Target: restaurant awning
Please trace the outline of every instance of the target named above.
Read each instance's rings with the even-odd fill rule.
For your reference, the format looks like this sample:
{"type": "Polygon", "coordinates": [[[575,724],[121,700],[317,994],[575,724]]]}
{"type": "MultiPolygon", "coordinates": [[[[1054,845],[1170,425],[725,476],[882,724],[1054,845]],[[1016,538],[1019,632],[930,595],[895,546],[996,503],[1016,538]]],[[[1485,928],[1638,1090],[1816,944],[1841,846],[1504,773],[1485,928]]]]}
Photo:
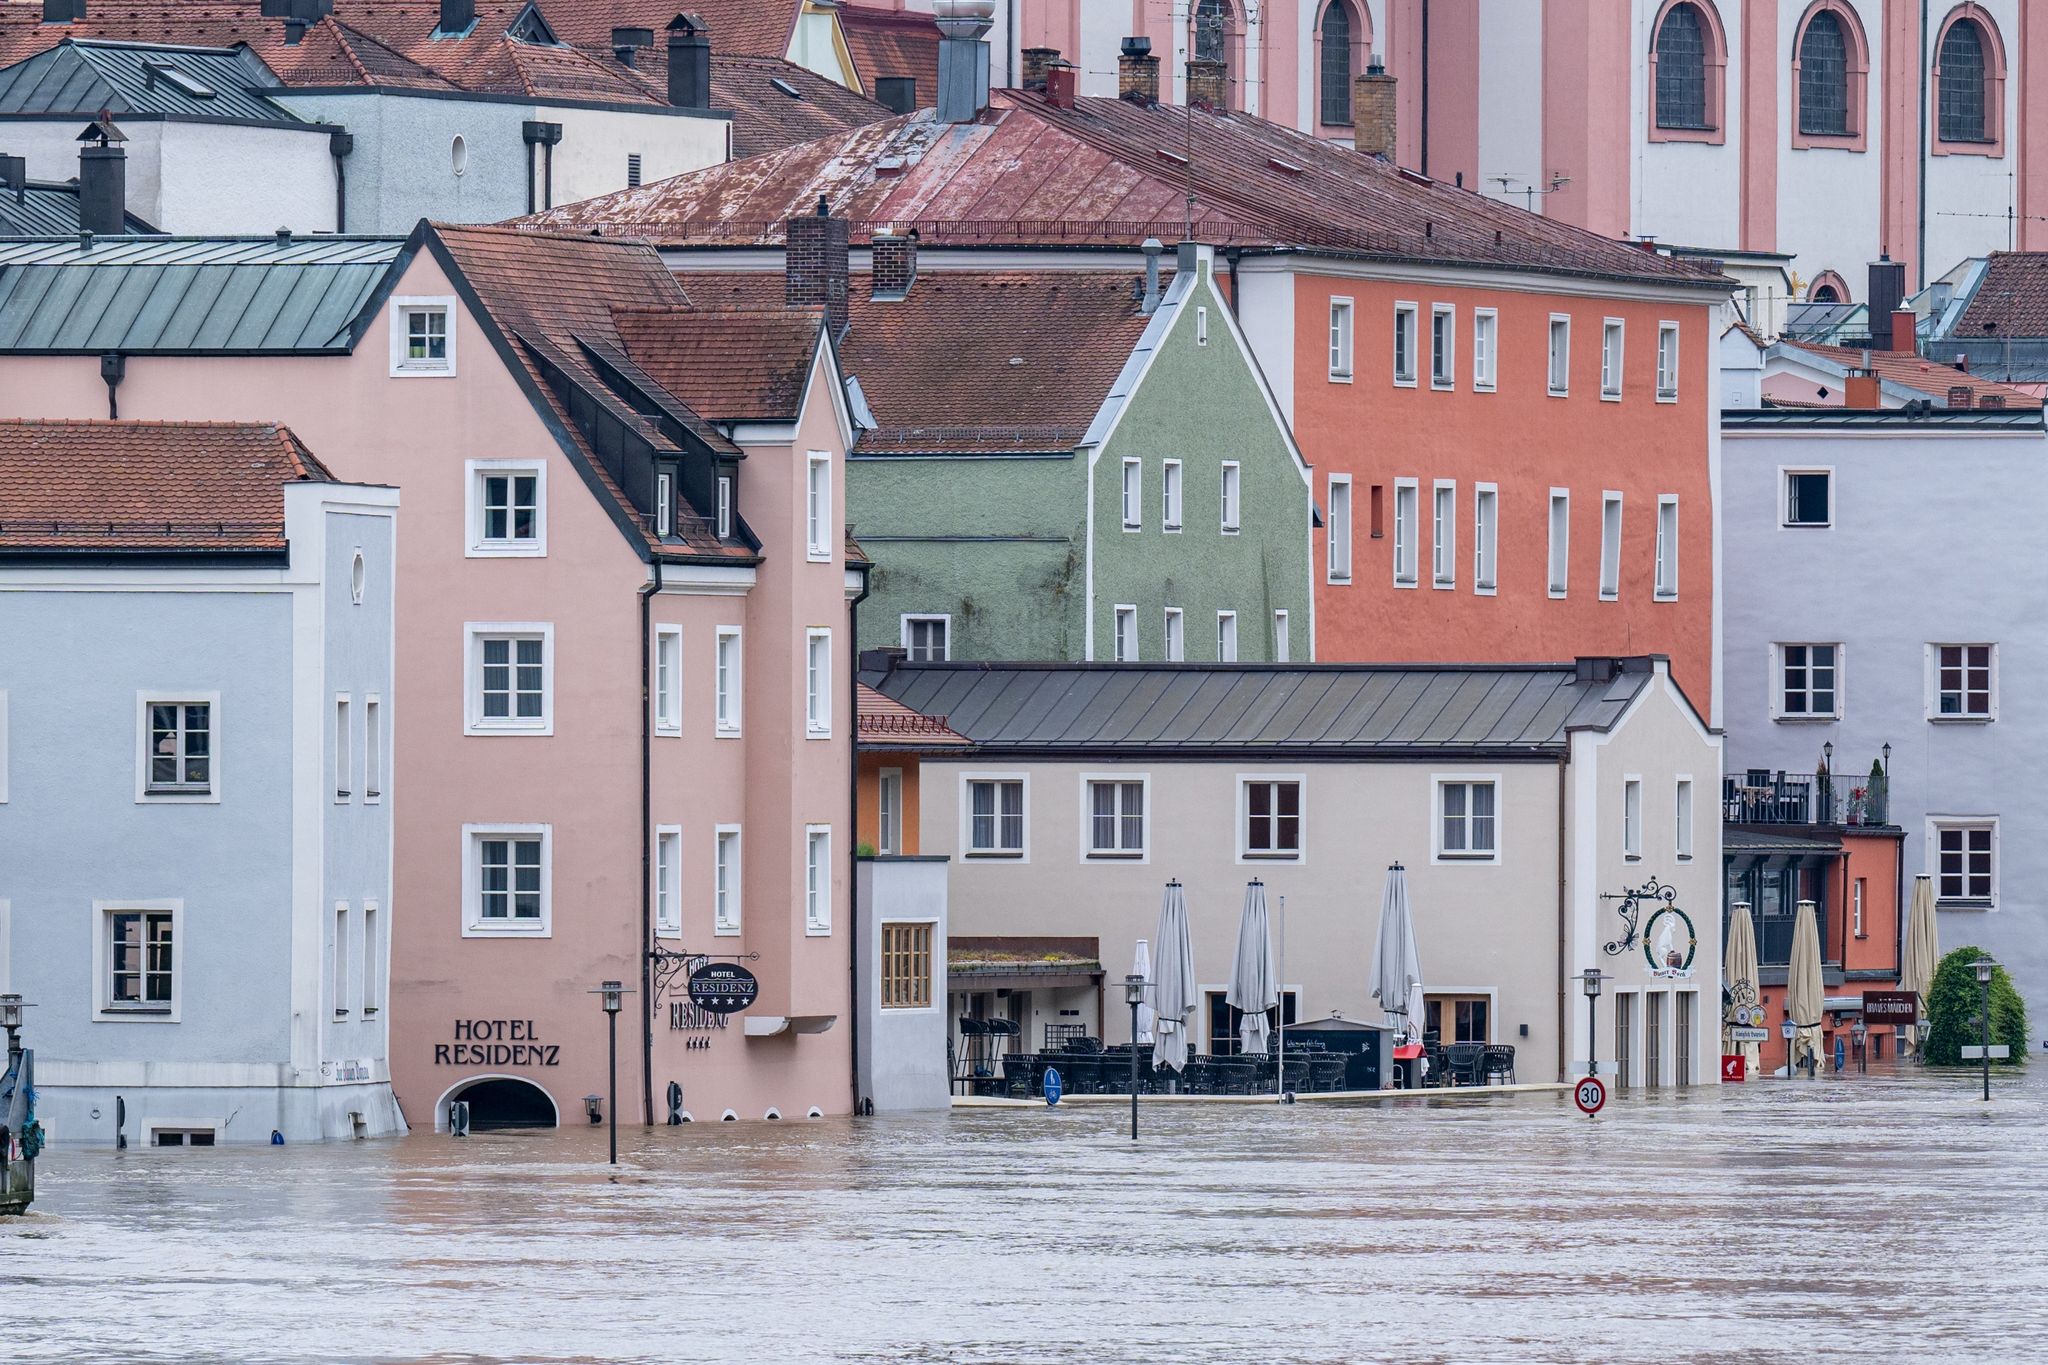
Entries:
{"type": "Polygon", "coordinates": [[[969,991],[1083,988],[1099,986],[1105,974],[1099,955],[1099,939],[1092,937],[1055,938],[1019,936],[953,937],[947,948],[947,980],[949,992],[969,991]]]}

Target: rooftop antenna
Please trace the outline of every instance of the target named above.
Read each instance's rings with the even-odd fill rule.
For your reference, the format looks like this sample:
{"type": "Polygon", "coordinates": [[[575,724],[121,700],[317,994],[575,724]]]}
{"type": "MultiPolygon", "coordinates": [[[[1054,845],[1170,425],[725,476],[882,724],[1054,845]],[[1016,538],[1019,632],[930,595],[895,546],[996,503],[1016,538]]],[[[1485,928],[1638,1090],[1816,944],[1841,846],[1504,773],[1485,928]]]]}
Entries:
{"type": "Polygon", "coordinates": [[[1572,182],[1570,177],[1553,170],[1549,175],[1547,186],[1541,187],[1508,175],[1493,175],[1486,178],[1499,186],[1503,197],[1519,194],[1525,198],[1525,211],[1535,213],[1534,198],[1556,193],[1572,182]]]}

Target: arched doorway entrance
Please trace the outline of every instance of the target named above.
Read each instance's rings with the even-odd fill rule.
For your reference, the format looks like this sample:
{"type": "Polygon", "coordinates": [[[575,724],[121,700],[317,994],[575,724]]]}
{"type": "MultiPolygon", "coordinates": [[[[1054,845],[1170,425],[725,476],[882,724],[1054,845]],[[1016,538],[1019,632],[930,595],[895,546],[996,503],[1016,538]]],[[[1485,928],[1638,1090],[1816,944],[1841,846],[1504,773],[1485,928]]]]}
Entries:
{"type": "Polygon", "coordinates": [[[437,1128],[446,1129],[449,1104],[458,1100],[469,1103],[471,1131],[555,1127],[559,1122],[557,1106],[546,1091],[537,1085],[521,1078],[499,1076],[474,1079],[460,1083],[444,1094],[436,1112],[437,1128]]]}

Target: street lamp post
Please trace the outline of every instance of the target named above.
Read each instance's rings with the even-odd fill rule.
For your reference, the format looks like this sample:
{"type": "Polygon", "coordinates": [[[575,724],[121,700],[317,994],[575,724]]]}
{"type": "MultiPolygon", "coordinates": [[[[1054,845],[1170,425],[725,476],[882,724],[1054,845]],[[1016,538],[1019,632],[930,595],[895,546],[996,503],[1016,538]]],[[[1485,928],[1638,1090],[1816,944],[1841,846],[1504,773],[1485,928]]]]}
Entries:
{"type": "Polygon", "coordinates": [[[602,1007],[608,1018],[609,1152],[610,1164],[617,1165],[617,1020],[622,1007],[622,996],[630,992],[619,980],[605,980],[593,993],[600,994],[602,1007]]]}
{"type": "Polygon", "coordinates": [[[1581,975],[1583,990],[1588,1002],[1589,1020],[1588,1053],[1588,1074],[1597,1078],[1597,1000],[1601,992],[1601,982],[1609,978],[1596,967],[1587,967],[1581,975]]]}
{"type": "Polygon", "coordinates": [[[1130,1080],[1131,1094],[1131,1136],[1134,1143],[1138,1137],[1139,1054],[1138,1049],[1138,1016],[1146,985],[1146,977],[1135,973],[1124,976],[1124,985],[1131,1016],[1130,1050],[1131,1054],[1130,1080]]]}
{"type": "Polygon", "coordinates": [[[1860,1018],[1852,1024],[1851,1029],[1858,1058],[1859,1073],[1867,1073],[1868,1024],[1860,1018]]]}
{"type": "Polygon", "coordinates": [[[1980,1034],[1982,1065],[1982,1097],[1985,1102],[1989,1101],[1990,1057],[1989,986],[1998,963],[1988,956],[1981,956],[1972,963],[1980,986],[1980,1034]]]}

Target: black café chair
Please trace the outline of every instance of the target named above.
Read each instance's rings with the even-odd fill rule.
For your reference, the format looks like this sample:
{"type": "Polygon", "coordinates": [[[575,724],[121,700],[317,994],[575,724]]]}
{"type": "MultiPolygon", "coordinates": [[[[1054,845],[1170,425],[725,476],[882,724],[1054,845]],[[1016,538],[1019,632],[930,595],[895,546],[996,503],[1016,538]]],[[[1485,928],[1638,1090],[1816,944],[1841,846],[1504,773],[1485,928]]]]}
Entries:
{"type": "Polygon", "coordinates": [[[1028,1098],[1037,1093],[1037,1081],[1040,1071],[1033,1056],[1023,1053],[1013,1053],[1004,1057],[1004,1071],[1008,1094],[1014,1098],[1028,1098]]]}
{"type": "Polygon", "coordinates": [[[1483,1065],[1487,1084],[1499,1083],[1515,1084],[1515,1047],[1511,1045],[1497,1045],[1487,1047],[1483,1065]]]}
{"type": "Polygon", "coordinates": [[[1445,1048],[1446,1067],[1450,1083],[1461,1086],[1483,1085],[1485,1044],[1474,1042],[1455,1042],[1445,1048]]]}

